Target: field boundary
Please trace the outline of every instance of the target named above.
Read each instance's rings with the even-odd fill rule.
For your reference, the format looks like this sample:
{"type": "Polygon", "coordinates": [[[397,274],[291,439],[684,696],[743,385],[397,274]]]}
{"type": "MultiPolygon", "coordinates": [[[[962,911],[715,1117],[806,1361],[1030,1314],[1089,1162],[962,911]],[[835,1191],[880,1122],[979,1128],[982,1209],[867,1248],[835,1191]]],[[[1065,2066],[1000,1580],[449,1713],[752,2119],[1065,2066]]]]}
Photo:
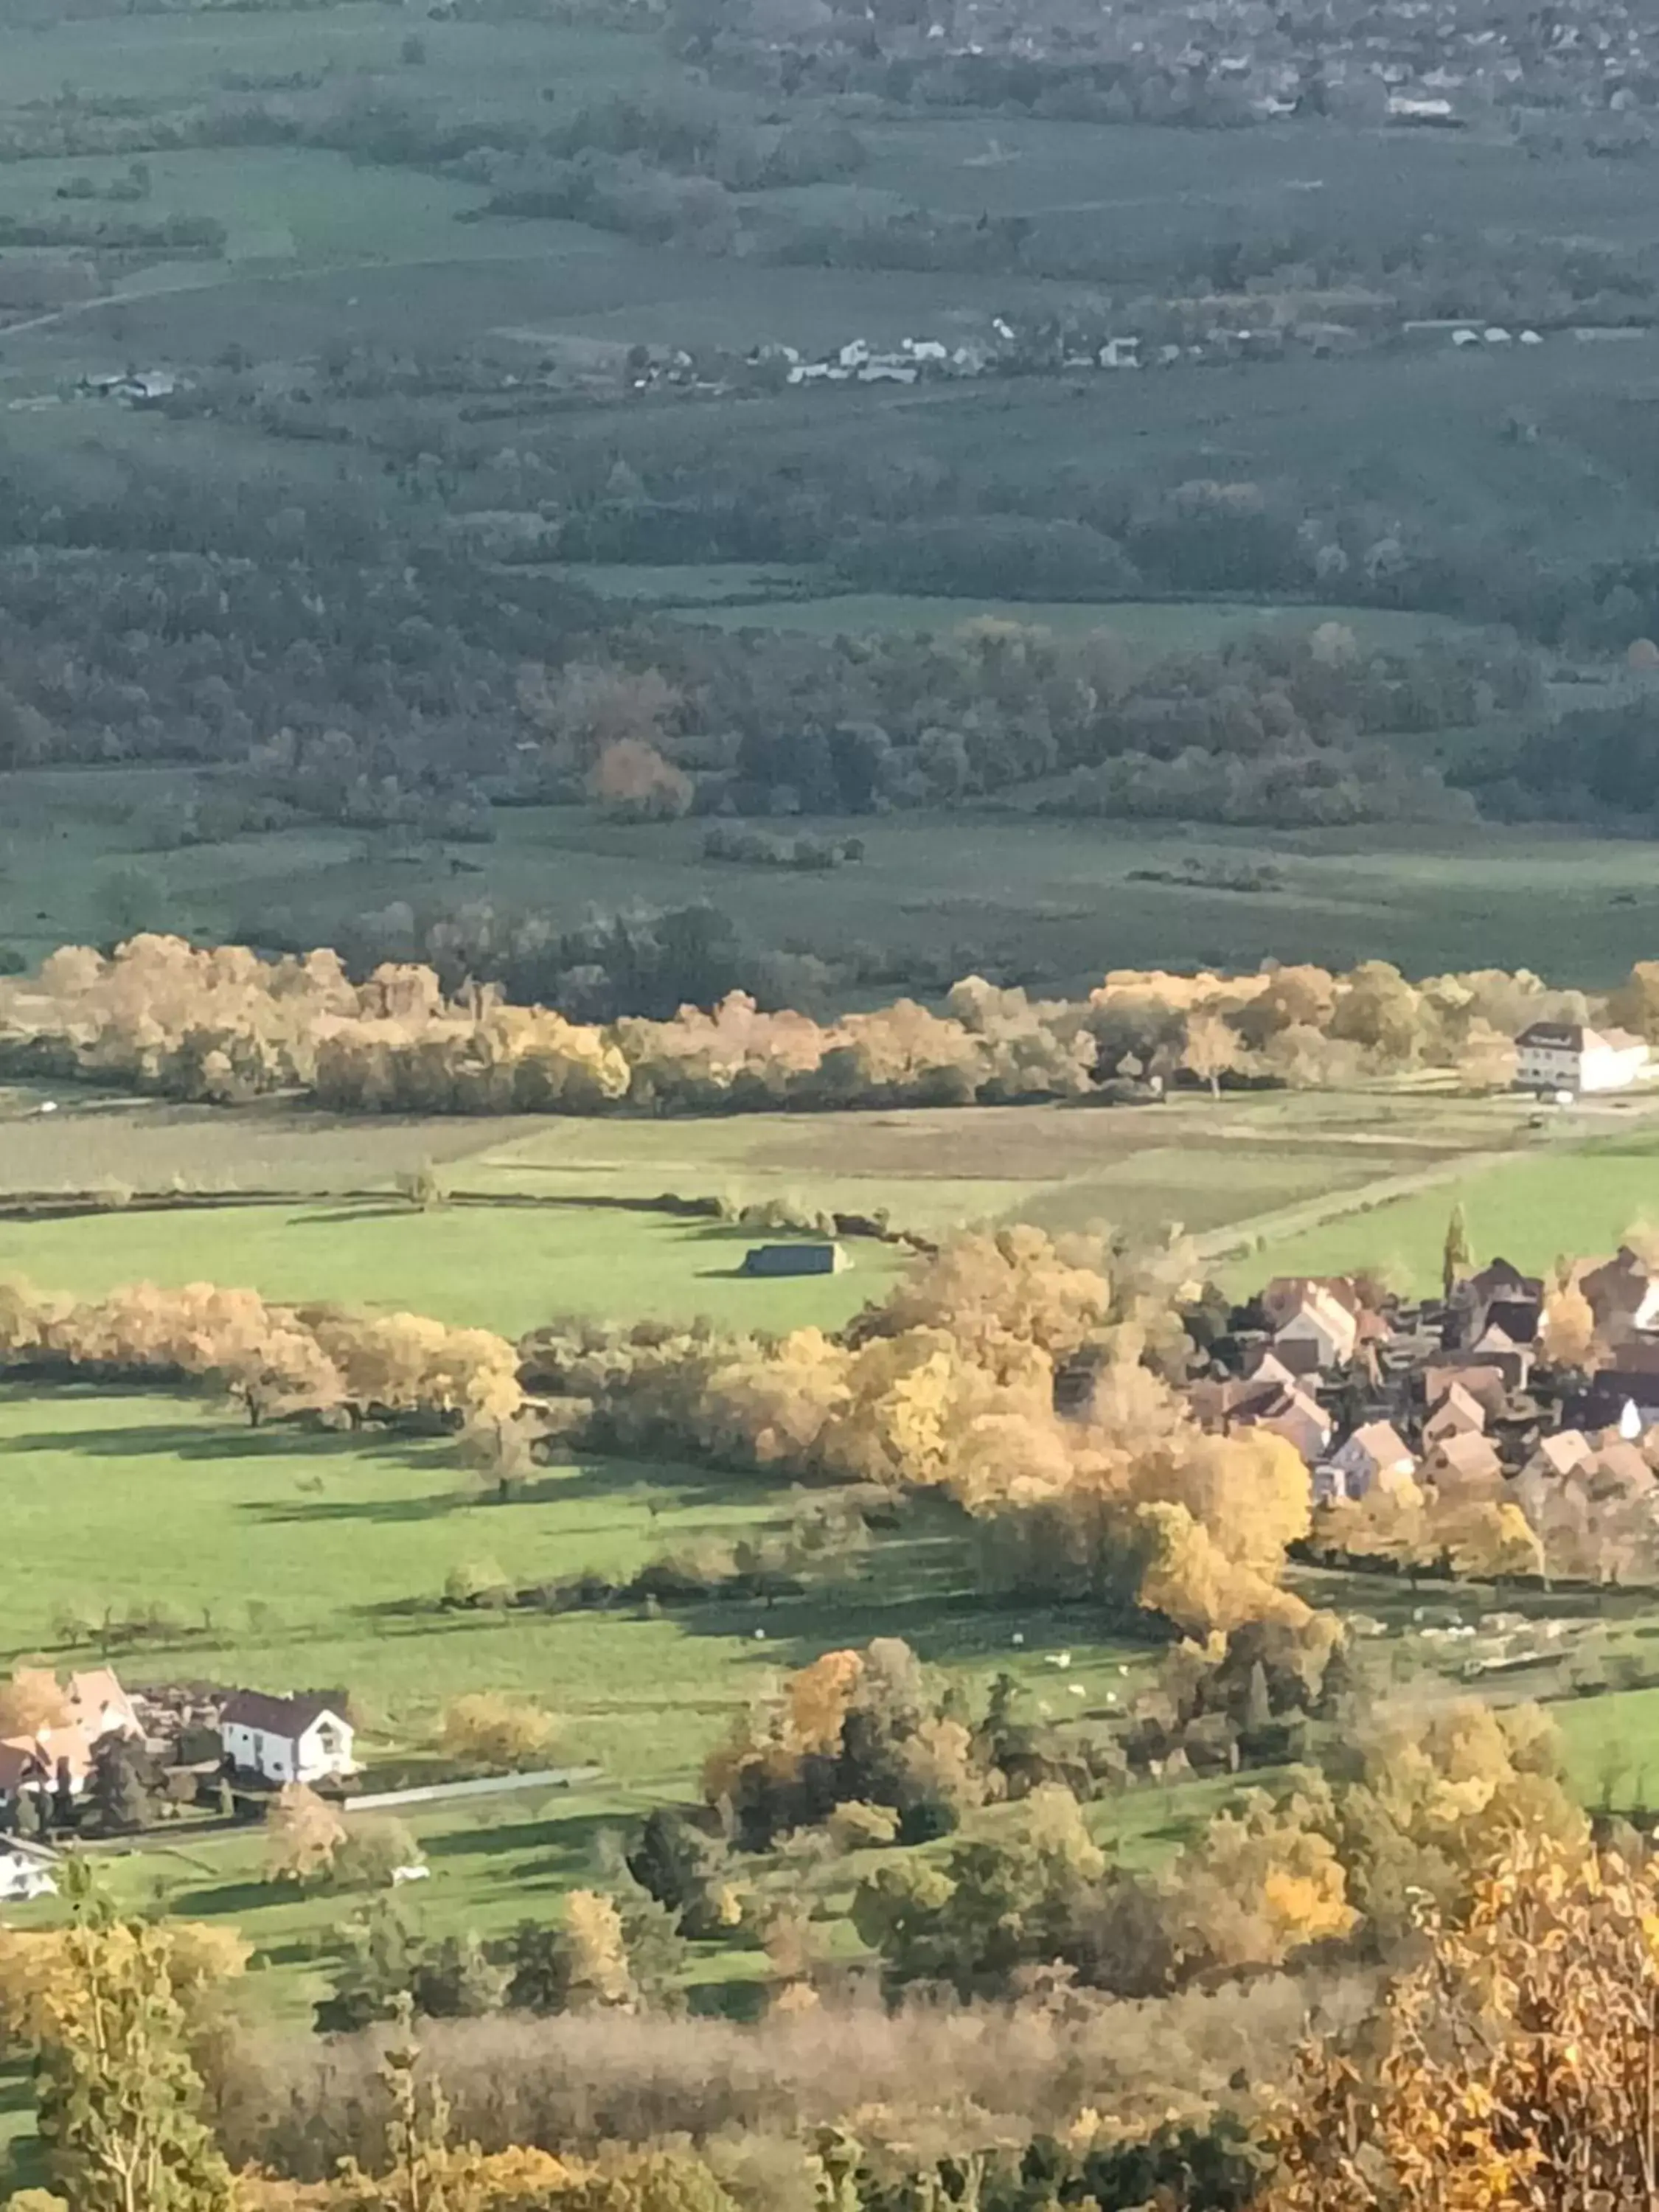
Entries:
{"type": "MultiPolygon", "coordinates": [[[[1378,1178],[1376,1182],[1252,1218],[1198,1237],[1194,1242],[1200,1258],[1222,1263],[1249,1257],[1262,1244],[1294,1236],[1417,1195],[1467,1175],[1484,1173],[1503,1165],[1545,1159],[1549,1152],[1516,1147],[1467,1152],[1406,1174],[1378,1178]]],[[[1578,1148],[1561,1148],[1570,1155],[1578,1148]]]]}
{"type": "MultiPolygon", "coordinates": [[[[210,1212],[248,1207],[300,1210],[312,1205],[370,1206],[398,1214],[466,1208],[477,1211],[586,1211],[598,1209],[685,1219],[726,1221],[718,1199],[681,1199],[670,1193],[647,1198],[612,1193],[584,1194],[453,1190],[446,1193],[439,1206],[425,1210],[381,1187],[304,1193],[267,1189],[217,1193],[142,1193],[114,1203],[91,1194],[9,1194],[0,1198],[0,1220],[37,1221],[173,1212],[210,1212]]],[[[906,1249],[923,1256],[938,1251],[938,1243],[919,1231],[884,1226],[872,1217],[825,1209],[837,1235],[906,1249]]],[[[816,1232],[784,1226],[769,1227],[733,1218],[726,1222],[734,1231],[778,1237],[816,1232]]]]}

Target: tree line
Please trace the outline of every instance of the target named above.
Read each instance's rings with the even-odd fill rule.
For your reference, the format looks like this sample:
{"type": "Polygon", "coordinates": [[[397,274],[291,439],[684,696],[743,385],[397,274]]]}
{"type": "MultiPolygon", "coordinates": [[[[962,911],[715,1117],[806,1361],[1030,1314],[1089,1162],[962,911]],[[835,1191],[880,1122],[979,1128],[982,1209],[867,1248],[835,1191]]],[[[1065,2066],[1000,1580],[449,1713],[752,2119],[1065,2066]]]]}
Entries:
{"type": "Polygon", "coordinates": [[[244,1409],[252,1427],[297,1412],[337,1416],[355,1428],[368,1419],[425,1415],[496,1435],[511,1425],[524,1402],[514,1346],[487,1330],[458,1328],[413,1313],[379,1314],[334,1306],[284,1307],[269,1304],[255,1291],[197,1284],[173,1291],[140,1283],[85,1301],[41,1291],[15,1279],[0,1284],[0,1366],[17,1373],[117,1381],[135,1376],[199,1381],[216,1386],[244,1409]]]}
{"type": "Polygon", "coordinates": [[[763,1012],[753,998],[730,988],[711,1010],[684,1003],[669,1020],[624,1016],[601,1025],[544,1004],[513,1005],[484,977],[542,978],[558,941],[532,920],[515,926],[482,904],[433,929],[430,941],[448,974],[414,963],[380,964],[358,982],[332,951],[265,960],[244,947],[198,948],[178,938],[139,934],[106,956],[88,947],[63,947],[33,976],[0,980],[0,1066],[11,1075],[91,1079],[161,1096],[224,1103],[287,1091],[350,1113],[652,1113],[993,1103],[1085,1097],[1109,1082],[1278,1084],[1314,1089],[1432,1067],[1452,1070],[1471,1088],[1501,1087],[1514,1077],[1513,1037],[1531,1021],[1610,1018],[1650,1039],[1659,1038],[1659,963],[1639,963],[1626,984],[1607,996],[1553,989],[1529,971],[1479,970],[1413,981],[1376,960],[1340,975],[1306,963],[1234,976],[1115,970],[1084,1000],[1039,1000],[972,976],[952,986],[938,1012],[910,1000],[820,1021],[795,1011],[763,1012]]]}

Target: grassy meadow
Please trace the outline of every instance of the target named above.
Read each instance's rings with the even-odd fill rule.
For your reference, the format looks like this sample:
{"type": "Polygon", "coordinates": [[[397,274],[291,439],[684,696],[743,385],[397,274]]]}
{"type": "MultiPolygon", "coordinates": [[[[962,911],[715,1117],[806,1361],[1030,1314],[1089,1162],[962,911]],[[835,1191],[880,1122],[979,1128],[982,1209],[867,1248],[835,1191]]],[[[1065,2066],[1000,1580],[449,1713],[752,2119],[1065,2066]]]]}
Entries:
{"type": "MultiPolygon", "coordinates": [[[[53,1618],[66,1603],[98,1620],[149,1607],[163,1616],[140,1651],[112,1653],[126,1678],[347,1688],[366,1719],[362,1749],[383,1780],[421,1767],[441,1702],[468,1689],[503,1688],[530,1695],[562,1717],[556,1759],[603,1768],[591,1785],[416,1809],[410,1819],[434,1869],[418,1905],[433,1926],[503,1933],[522,1917],[551,1915],[563,1890],[599,1872],[602,1832],[626,1827],[653,1803],[696,1795],[701,1762],[745,1705],[777,1675],[832,1647],[899,1634],[981,1701],[995,1673],[1010,1670],[1055,1715],[1110,1711],[1152,1653],[1103,1638],[1084,1613],[977,1600],[972,1540],[955,1510],[921,1500],[837,1582],[772,1605],[717,1601],[679,1613],[445,1613],[436,1603],[451,1568],[491,1561],[526,1583],[593,1571],[623,1576],[666,1549],[787,1527],[788,1491],[688,1468],[610,1461],[554,1467],[504,1504],[477,1490],[444,1443],[242,1431],[223,1410],[167,1394],[0,1389],[0,1489],[15,1538],[0,1566],[7,1658],[64,1658],[53,1618]],[[1073,1655],[1063,1684],[1043,1655],[1060,1646],[1073,1655]]],[[[318,1951],[351,1900],[270,1889],[261,1881],[262,1840],[246,1832],[149,1844],[121,1863],[121,1891],[146,1904],[164,1892],[177,1911],[233,1918],[279,1972],[252,1990],[258,2004],[300,2008],[319,1987],[318,1951]]],[[[1141,1851],[1208,1805],[1150,1791],[1114,1814],[1141,1851]]],[[[718,1954],[701,1962],[704,1979],[756,1972],[718,1954]]]]}
{"type": "Polygon", "coordinates": [[[896,1224],[938,1235],[964,1224],[1030,1220],[1058,1233],[1106,1226],[1149,1235],[1176,1224],[1203,1235],[1294,1205],[1334,1203],[1385,1176],[1435,1173],[1468,1148],[1518,1141],[1524,1130],[1510,1102],[1439,1101],[1401,1115],[1391,1101],[1282,1095],[1216,1101],[1182,1097],[1163,1107],[1115,1109],[1062,1106],[734,1117],[696,1124],[619,1120],[584,1124],[579,1139],[544,1127],[514,1138],[457,1168],[457,1186],[482,1193],[556,1194],[575,1188],[639,1198],[663,1189],[726,1189],[740,1202],[794,1194],[848,1212],[887,1209],[896,1224]]]}
{"type": "Polygon", "coordinates": [[[1659,948],[1659,892],[1643,844],[1536,829],[1407,828],[1279,834],[1158,822],[1077,822],[997,810],[800,823],[865,839],[863,863],[811,874],[707,860],[703,822],[623,825],[580,807],[501,809],[495,843],[461,854],[480,873],[453,884],[433,855],[398,858],[343,828],[306,828],[178,849],[171,833],[191,787],[179,769],[16,771],[0,792],[0,944],[33,961],[64,942],[104,942],[142,927],[258,944],[328,940],[355,917],[402,901],[430,913],[483,898],[575,927],[593,909],[714,904],[757,946],[846,957],[873,953],[945,981],[978,970],[1042,989],[1085,993],[1112,966],[1250,968],[1267,957],[1340,966],[1382,957],[1419,975],[1486,965],[1529,965],[1562,983],[1606,988],[1659,948]],[[1280,880],[1258,892],[1219,888],[1203,874],[1272,861],[1280,880]]]}
{"type": "Polygon", "coordinates": [[[841,1325],[890,1283],[903,1262],[897,1249],[867,1240],[856,1243],[853,1268],[835,1277],[764,1280],[743,1276],[740,1265],[758,1234],[717,1224],[602,1206],[491,1206],[457,1204],[422,1213],[397,1200],[372,1198],[340,1203],[107,1212],[55,1220],[0,1222],[0,1272],[89,1297],[141,1279],[172,1288],[198,1280],[250,1286],[283,1304],[321,1300],[421,1312],[458,1325],[493,1328],[512,1337],[564,1314],[624,1322],[645,1317],[687,1322],[703,1315],[732,1329],[841,1325]]]}
{"type": "Polygon", "coordinates": [[[1379,1192],[1455,1175],[1462,1163],[1540,1144],[1525,1101],[1428,1093],[1176,1095],[1162,1107],[1041,1106],[666,1118],[349,1119],[272,1102],[230,1111],[142,1102],[45,1085],[0,1091],[0,1194],[41,1207],[88,1194],[97,1214],[0,1222],[0,1259],[9,1269],[88,1291],[142,1273],[171,1282],[231,1268],[276,1297],[353,1296],[371,1303],[429,1297],[434,1311],[517,1328],[558,1311],[708,1313],[736,1325],[776,1325],[763,1302],[781,1289],[809,1319],[829,1319],[882,1290],[899,1261],[891,1249],[854,1239],[853,1273],[828,1281],[757,1285],[732,1273],[755,1233],[652,1211],[656,1198],[717,1199],[733,1210],[769,1200],[866,1216],[884,1210],[895,1225],[938,1237],[962,1227],[1029,1219],[1057,1232],[1107,1227],[1152,1235],[1176,1224],[1208,1241],[1357,1206],[1379,1192]],[[392,1197],[395,1176],[430,1159],[453,1203],[422,1216],[392,1197]],[[183,1193],[219,1200],[216,1206],[155,1213],[125,1204],[183,1193]]]}
{"type": "Polygon", "coordinates": [[[1583,1151],[1563,1150],[1451,1174],[1430,1188],[1266,1243],[1265,1249],[1231,1263],[1224,1272],[1229,1285],[1242,1288],[1269,1273],[1321,1273],[1375,1267],[1403,1289],[1425,1292],[1438,1282],[1447,1217],[1454,1201],[1463,1206],[1473,1247],[1482,1260],[1500,1255],[1528,1272],[1547,1273],[1557,1255],[1609,1252],[1634,1223],[1659,1221],[1659,1143],[1650,1131],[1592,1141],[1583,1151]]]}
{"type": "Polygon", "coordinates": [[[1360,610],[1313,605],[1273,605],[1243,601],[1040,601],[930,597],[915,594],[853,592],[787,599],[770,593],[759,599],[700,605],[690,597],[684,603],[687,618],[725,629],[769,628],[830,637],[898,631],[949,633],[973,622],[1015,623],[1072,637],[1104,631],[1133,649],[1153,655],[1209,651],[1264,633],[1299,635],[1327,622],[1340,622],[1378,650],[1396,649],[1430,635],[1455,636],[1468,628],[1453,621],[1384,610],[1360,610]]]}

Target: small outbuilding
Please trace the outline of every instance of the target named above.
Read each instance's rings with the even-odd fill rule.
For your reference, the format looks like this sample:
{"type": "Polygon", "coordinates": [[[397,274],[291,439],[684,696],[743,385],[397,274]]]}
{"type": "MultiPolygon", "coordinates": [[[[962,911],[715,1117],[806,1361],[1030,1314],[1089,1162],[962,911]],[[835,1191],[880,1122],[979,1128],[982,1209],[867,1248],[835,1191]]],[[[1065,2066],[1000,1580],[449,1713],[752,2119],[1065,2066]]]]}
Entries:
{"type": "Polygon", "coordinates": [[[849,1270],[852,1259],[839,1241],[823,1240],[770,1244],[751,1248],[745,1255],[742,1270],[745,1275],[769,1278],[834,1275],[849,1270]]]}

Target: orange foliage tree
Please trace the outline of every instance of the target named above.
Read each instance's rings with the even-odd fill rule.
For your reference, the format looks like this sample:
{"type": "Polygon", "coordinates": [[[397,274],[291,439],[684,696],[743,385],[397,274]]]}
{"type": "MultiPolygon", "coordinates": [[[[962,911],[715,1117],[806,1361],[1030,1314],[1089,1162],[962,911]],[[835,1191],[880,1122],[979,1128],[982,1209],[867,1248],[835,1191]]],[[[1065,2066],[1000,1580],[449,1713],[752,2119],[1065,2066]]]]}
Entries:
{"type": "Polygon", "coordinates": [[[1526,1834],[1516,1837],[1478,1882],[1467,1922],[1459,1926],[1424,1911],[1425,1955],[1392,1982],[1378,2014],[1346,2046],[1315,2045],[1305,2052],[1295,2096],[1277,2131],[1278,2169],[1261,2212],[1647,2212],[1659,2202],[1659,1875],[1654,1868],[1526,1834]]]}

